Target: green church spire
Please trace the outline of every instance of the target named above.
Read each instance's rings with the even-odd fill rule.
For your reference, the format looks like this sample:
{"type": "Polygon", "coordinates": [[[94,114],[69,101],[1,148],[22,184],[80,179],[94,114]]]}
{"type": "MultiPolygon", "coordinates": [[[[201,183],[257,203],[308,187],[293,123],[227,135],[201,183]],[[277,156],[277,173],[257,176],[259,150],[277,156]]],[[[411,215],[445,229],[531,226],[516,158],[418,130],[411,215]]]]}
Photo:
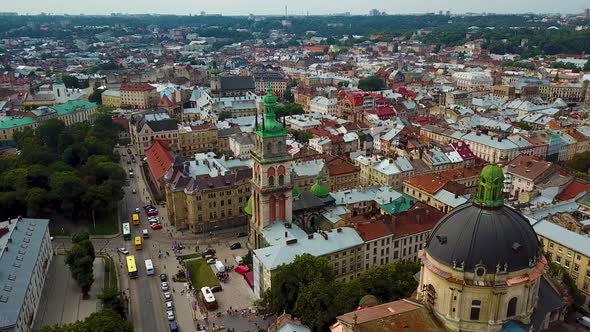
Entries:
{"type": "Polygon", "coordinates": [[[473,202],[485,208],[492,208],[499,207],[504,205],[503,193],[504,185],[504,175],[502,170],[498,165],[492,164],[484,167],[478,179],[477,191],[473,202]]]}
{"type": "Polygon", "coordinates": [[[267,91],[267,95],[265,95],[263,99],[264,105],[264,111],[262,124],[258,124],[256,128],[256,134],[264,138],[269,137],[278,137],[287,135],[287,131],[283,126],[276,118],[276,109],[277,99],[272,93],[270,82],[269,81],[267,91]]]}

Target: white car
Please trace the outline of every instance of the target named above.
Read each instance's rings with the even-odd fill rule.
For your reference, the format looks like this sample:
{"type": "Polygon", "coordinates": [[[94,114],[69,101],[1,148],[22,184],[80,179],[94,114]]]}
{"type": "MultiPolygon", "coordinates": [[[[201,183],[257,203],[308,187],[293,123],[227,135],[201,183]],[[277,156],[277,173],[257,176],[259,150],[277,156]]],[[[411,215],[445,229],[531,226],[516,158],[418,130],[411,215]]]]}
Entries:
{"type": "Polygon", "coordinates": [[[129,253],[128,249],[124,248],[118,248],[117,251],[122,254],[126,255],[130,254],[129,253]]]}
{"type": "Polygon", "coordinates": [[[173,301],[172,303],[172,301],[168,301],[164,304],[166,305],[166,310],[169,311],[174,311],[173,301]]]}
{"type": "Polygon", "coordinates": [[[211,258],[207,260],[206,263],[209,264],[214,264],[216,263],[216,259],[215,258],[211,258]]]}
{"type": "Polygon", "coordinates": [[[163,291],[167,291],[169,290],[169,286],[167,282],[162,282],[161,284],[161,288],[163,291]]]}
{"type": "Polygon", "coordinates": [[[164,292],[164,296],[166,301],[170,301],[172,300],[172,296],[170,292],[164,292]]]}
{"type": "Polygon", "coordinates": [[[173,321],[175,320],[175,316],[173,311],[167,311],[167,318],[169,321],[173,321]]]}
{"type": "Polygon", "coordinates": [[[135,213],[140,213],[140,210],[137,206],[135,209],[135,213]]]}

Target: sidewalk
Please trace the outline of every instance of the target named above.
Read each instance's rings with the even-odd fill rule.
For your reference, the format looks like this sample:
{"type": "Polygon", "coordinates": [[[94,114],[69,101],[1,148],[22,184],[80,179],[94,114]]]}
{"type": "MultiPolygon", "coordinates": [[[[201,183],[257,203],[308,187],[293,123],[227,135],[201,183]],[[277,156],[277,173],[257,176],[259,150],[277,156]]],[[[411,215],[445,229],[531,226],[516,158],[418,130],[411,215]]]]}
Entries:
{"type": "Polygon", "coordinates": [[[71,323],[79,320],[83,320],[100,309],[100,302],[97,297],[101,292],[104,282],[104,260],[98,256],[95,260],[93,266],[95,279],[89,294],[89,299],[82,299],[81,291],[72,277],[69,269],[65,263],[65,256],[57,254],[54,258],[49,269],[43,289],[36,316],[34,328],[38,329],[43,326],[59,324],[71,323]]]}

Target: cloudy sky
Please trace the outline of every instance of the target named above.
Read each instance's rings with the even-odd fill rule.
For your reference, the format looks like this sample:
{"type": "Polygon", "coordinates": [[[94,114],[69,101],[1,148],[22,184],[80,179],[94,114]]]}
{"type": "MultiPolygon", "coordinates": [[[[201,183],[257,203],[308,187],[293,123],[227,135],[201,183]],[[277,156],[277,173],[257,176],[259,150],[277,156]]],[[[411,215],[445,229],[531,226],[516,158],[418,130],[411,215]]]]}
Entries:
{"type": "Polygon", "coordinates": [[[35,14],[43,12],[55,14],[67,13],[72,14],[108,14],[113,12],[130,13],[197,14],[203,11],[207,13],[220,13],[224,15],[269,14],[282,14],[286,4],[290,14],[325,14],[343,12],[350,12],[354,14],[366,14],[372,7],[391,14],[402,13],[419,13],[443,10],[450,10],[455,13],[474,12],[519,13],[526,12],[549,13],[577,13],[582,12],[584,8],[590,7],[590,0],[567,0],[563,1],[549,0],[424,0],[417,1],[383,0],[278,0],[136,0],[97,0],[93,1],[75,0],[0,0],[0,11],[14,11],[24,14],[35,14]]]}

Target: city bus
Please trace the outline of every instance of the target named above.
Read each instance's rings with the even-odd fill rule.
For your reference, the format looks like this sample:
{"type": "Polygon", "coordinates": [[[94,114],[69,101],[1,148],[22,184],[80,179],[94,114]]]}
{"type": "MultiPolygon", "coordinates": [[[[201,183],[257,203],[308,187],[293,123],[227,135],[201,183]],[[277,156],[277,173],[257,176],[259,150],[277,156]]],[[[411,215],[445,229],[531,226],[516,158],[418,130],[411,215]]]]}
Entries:
{"type": "Polygon", "coordinates": [[[139,225],[140,223],[139,214],[137,213],[133,213],[132,218],[133,224],[135,225],[139,225]]]}
{"type": "Polygon", "coordinates": [[[130,240],[131,238],[130,224],[128,223],[123,223],[122,226],[123,230],[123,234],[124,240],[130,240]]]}
{"type": "Polygon", "coordinates": [[[154,269],[153,264],[151,259],[146,259],[145,261],[146,271],[148,276],[150,275],[154,275],[154,269]]]}
{"type": "Polygon", "coordinates": [[[140,236],[136,236],[135,239],[135,249],[138,250],[142,250],[142,241],[140,236]]]}
{"type": "Polygon", "coordinates": [[[209,310],[213,310],[217,308],[217,305],[216,300],[210,287],[202,287],[201,290],[201,294],[202,294],[205,305],[209,310]]]}
{"type": "Polygon", "coordinates": [[[135,261],[135,257],[132,255],[130,255],[126,257],[127,264],[128,274],[130,278],[137,278],[138,274],[136,265],[135,261]]]}

